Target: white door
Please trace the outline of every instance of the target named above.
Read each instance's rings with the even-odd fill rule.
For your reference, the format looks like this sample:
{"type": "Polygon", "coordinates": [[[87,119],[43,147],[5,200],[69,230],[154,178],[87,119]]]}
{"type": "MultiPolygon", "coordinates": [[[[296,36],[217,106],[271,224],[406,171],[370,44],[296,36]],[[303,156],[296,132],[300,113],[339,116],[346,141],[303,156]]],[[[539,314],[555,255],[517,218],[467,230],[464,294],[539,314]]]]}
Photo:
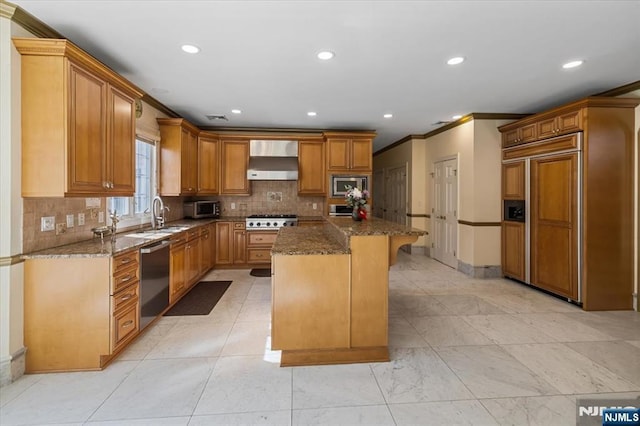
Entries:
{"type": "Polygon", "coordinates": [[[407,186],[406,178],[407,180],[406,165],[404,166],[388,169],[386,170],[386,184],[385,193],[386,197],[385,212],[385,219],[399,224],[406,225],[406,202],[407,198],[406,194],[407,186]]]}
{"type": "Polygon", "coordinates": [[[450,159],[434,163],[433,182],[433,204],[431,216],[432,228],[432,257],[437,260],[453,268],[457,268],[457,259],[456,255],[457,245],[457,159],[450,159]]]}
{"type": "Polygon", "coordinates": [[[372,213],[374,217],[384,218],[384,208],[386,201],[384,191],[384,170],[380,169],[373,172],[373,189],[372,193],[373,203],[373,208],[372,213]]]}

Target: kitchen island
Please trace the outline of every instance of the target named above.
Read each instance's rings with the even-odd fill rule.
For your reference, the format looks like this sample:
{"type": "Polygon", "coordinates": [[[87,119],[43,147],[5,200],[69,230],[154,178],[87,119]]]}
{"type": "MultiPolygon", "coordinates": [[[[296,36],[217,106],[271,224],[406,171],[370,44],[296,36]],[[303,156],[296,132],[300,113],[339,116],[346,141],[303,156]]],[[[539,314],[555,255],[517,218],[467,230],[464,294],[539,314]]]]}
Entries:
{"type": "Polygon", "coordinates": [[[342,218],[328,218],[326,224],[319,226],[281,229],[272,249],[272,349],[282,350],[281,366],[331,364],[388,361],[388,269],[395,263],[398,247],[416,241],[425,231],[374,218],[360,222],[342,218]]]}

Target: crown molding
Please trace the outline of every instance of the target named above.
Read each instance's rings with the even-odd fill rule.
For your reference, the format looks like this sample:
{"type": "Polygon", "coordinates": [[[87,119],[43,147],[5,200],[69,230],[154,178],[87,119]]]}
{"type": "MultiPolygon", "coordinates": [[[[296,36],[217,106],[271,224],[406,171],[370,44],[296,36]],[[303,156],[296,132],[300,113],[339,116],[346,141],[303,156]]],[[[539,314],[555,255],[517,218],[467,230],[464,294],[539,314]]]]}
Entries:
{"type": "Polygon", "coordinates": [[[0,17],[5,18],[11,20],[17,8],[17,6],[11,3],[7,2],[3,0],[0,0],[0,17]]]}
{"type": "Polygon", "coordinates": [[[48,25],[18,6],[4,0],[0,0],[0,16],[7,18],[16,23],[34,35],[41,38],[65,38],[64,36],[48,25]]]}
{"type": "Polygon", "coordinates": [[[623,95],[640,89],[640,80],[634,82],[605,91],[592,96],[603,97],[614,97],[623,95]]]}

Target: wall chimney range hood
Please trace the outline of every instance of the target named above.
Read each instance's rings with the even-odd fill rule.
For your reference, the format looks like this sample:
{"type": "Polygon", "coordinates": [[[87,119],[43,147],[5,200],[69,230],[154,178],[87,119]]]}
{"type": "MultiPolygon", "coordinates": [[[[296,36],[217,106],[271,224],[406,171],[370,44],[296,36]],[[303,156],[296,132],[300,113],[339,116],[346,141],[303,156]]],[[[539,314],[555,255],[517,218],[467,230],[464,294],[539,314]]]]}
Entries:
{"type": "Polygon", "coordinates": [[[250,140],[250,155],[247,176],[248,180],[298,180],[298,142],[285,140],[250,140]]]}

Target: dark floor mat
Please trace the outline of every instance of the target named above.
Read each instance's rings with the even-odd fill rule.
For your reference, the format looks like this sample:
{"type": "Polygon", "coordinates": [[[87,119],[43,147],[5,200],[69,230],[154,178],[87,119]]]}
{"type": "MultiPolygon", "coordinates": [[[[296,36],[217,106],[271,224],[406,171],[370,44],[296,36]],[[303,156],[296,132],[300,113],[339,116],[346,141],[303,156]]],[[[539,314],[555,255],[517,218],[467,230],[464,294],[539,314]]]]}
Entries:
{"type": "Polygon", "coordinates": [[[200,281],[181,299],[168,311],[163,315],[168,316],[197,315],[208,315],[230,285],[232,281],[200,281]]]}
{"type": "Polygon", "coordinates": [[[269,268],[255,268],[250,271],[250,275],[256,277],[270,277],[271,275],[271,269],[269,268]]]}

